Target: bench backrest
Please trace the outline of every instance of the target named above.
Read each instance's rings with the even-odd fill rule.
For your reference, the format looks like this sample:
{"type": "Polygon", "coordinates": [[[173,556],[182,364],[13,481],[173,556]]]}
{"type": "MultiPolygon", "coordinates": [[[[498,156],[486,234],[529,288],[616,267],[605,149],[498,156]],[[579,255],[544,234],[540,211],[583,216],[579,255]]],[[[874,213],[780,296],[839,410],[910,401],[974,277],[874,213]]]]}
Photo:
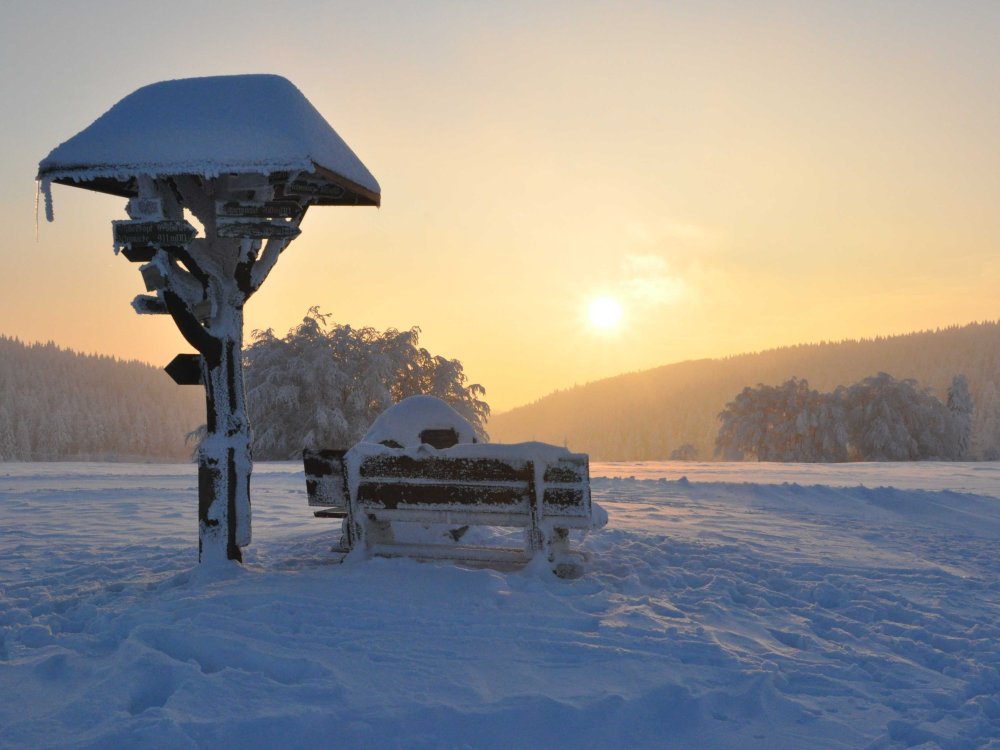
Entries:
{"type": "MultiPolygon", "coordinates": [[[[572,454],[553,460],[536,459],[431,455],[416,457],[392,450],[362,457],[358,466],[356,503],[362,508],[373,511],[421,510],[529,516],[537,503],[539,516],[589,519],[591,512],[588,458],[583,454],[572,454]]],[[[344,450],[306,450],[303,455],[310,506],[347,508],[350,500],[344,450]]]]}
{"type": "Polygon", "coordinates": [[[425,457],[383,453],[364,457],[360,462],[357,486],[357,502],[366,509],[398,510],[402,508],[490,513],[523,514],[526,518],[536,503],[541,502],[540,513],[542,517],[569,517],[590,518],[589,472],[586,455],[574,455],[553,461],[482,457],[429,455],[425,457]]]}

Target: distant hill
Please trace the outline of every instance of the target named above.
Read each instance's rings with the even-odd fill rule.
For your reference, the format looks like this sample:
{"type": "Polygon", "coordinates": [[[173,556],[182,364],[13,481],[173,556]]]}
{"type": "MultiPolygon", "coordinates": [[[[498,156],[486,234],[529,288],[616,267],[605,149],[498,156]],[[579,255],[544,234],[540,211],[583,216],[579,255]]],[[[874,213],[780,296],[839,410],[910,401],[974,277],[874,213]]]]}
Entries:
{"type": "Polygon", "coordinates": [[[123,361],[107,356],[81,354],[48,344],[27,344],[0,335],[0,461],[93,460],[188,460],[193,447],[185,444],[185,436],[204,421],[204,393],[201,389],[176,386],[161,369],[138,361],[123,361]]]}
{"type": "Polygon", "coordinates": [[[800,345],[718,359],[689,361],[609,378],[551,394],[531,404],[492,417],[487,427],[492,441],[507,442],[535,440],[568,445],[571,449],[589,453],[594,460],[663,460],[686,443],[694,444],[699,460],[712,460],[718,426],[717,415],[745,386],[776,385],[794,377],[807,379],[812,388],[825,392],[884,371],[898,379],[913,378],[944,400],[953,375],[966,374],[974,401],[973,452],[978,456],[994,457],[1000,449],[1000,320],[897,336],[800,345]]]}

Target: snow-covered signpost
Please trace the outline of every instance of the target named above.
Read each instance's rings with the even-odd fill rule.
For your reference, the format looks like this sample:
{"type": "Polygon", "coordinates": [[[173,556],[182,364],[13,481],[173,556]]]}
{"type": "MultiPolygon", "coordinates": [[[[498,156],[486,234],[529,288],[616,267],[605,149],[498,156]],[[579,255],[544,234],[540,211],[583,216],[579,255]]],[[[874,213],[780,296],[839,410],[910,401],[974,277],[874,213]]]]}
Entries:
{"type": "Polygon", "coordinates": [[[300,233],[299,225],[309,205],[380,205],[380,188],[372,175],[305,97],[288,80],[267,74],[174,80],[146,86],[126,97],[82,132],[54,149],[40,164],[38,176],[45,198],[47,219],[53,220],[51,183],[66,184],[128,198],[128,220],[113,221],[114,246],[130,261],[137,262],[148,294],[139,294],[131,304],[138,314],[169,314],[197,354],[179,355],[168,366],[168,374],[181,384],[204,384],[207,403],[207,432],[199,451],[199,560],[242,559],[241,548],[250,542],[250,427],[246,413],[242,369],[243,308],[248,299],[259,289],[288,243],[300,233]],[[187,220],[186,214],[201,223],[201,236],[187,220]]]}

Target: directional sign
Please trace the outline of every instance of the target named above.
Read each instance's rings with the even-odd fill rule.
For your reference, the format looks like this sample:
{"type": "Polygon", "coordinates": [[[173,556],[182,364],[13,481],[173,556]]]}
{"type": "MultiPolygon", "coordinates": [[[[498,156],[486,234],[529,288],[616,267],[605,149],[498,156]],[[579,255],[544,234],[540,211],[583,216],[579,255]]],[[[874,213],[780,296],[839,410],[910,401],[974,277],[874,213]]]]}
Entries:
{"type": "Polygon", "coordinates": [[[126,259],[134,263],[145,263],[152,260],[157,249],[149,245],[131,244],[121,251],[126,259]]]}
{"type": "Polygon", "coordinates": [[[286,187],[286,191],[292,193],[336,199],[342,198],[345,194],[346,190],[338,185],[327,183],[316,183],[303,180],[296,180],[286,187]]]}
{"type": "Polygon", "coordinates": [[[153,264],[143,265],[139,270],[141,274],[147,291],[155,291],[165,286],[166,280],[159,267],[153,264]]]}
{"type": "Polygon", "coordinates": [[[131,303],[134,310],[139,314],[167,314],[168,311],[164,303],[155,295],[137,295],[131,303]]]}
{"type": "Polygon", "coordinates": [[[202,385],[202,357],[197,354],[178,354],[164,369],[177,385],[202,385]]]}
{"type": "Polygon", "coordinates": [[[184,220],[174,220],[150,222],[121,220],[112,222],[115,245],[137,244],[144,245],[187,245],[193,240],[197,233],[194,227],[184,220]]]}
{"type": "Polygon", "coordinates": [[[248,239],[294,238],[300,234],[301,230],[292,225],[281,222],[262,221],[258,222],[248,221],[234,221],[225,223],[219,222],[217,226],[217,236],[223,238],[248,239]]]}
{"type": "Polygon", "coordinates": [[[128,204],[127,211],[131,219],[139,221],[159,221],[163,220],[162,203],[161,199],[153,197],[137,197],[130,199],[128,204]]]}
{"type": "Polygon", "coordinates": [[[290,200],[282,201],[268,201],[260,203],[241,201],[216,201],[216,213],[218,218],[251,219],[284,218],[292,218],[301,213],[302,207],[298,202],[290,200]]]}

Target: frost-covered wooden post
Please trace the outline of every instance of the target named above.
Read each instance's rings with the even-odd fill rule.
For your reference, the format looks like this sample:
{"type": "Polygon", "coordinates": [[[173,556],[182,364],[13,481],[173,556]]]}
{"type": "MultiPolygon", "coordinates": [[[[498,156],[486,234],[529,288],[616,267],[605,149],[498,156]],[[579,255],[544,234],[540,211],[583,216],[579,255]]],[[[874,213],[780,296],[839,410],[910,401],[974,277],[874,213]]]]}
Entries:
{"type": "Polygon", "coordinates": [[[168,365],[168,373],[180,383],[204,384],[207,404],[207,433],[199,449],[199,560],[242,559],[241,548],[250,543],[251,434],[245,406],[242,366],[243,309],[248,299],[258,290],[289,243],[300,233],[299,226],[308,207],[316,205],[380,205],[380,188],[372,175],[304,96],[288,80],[267,74],[189,79],[156,83],[132,93],[83,131],[53,150],[40,164],[38,178],[45,197],[47,219],[53,219],[50,185],[57,182],[129,198],[128,219],[113,222],[114,248],[139,267],[146,291],[131,302],[138,314],[168,314],[198,355],[180,355],[168,365]],[[187,221],[192,216],[201,226],[201,233],[187,221]]]}

